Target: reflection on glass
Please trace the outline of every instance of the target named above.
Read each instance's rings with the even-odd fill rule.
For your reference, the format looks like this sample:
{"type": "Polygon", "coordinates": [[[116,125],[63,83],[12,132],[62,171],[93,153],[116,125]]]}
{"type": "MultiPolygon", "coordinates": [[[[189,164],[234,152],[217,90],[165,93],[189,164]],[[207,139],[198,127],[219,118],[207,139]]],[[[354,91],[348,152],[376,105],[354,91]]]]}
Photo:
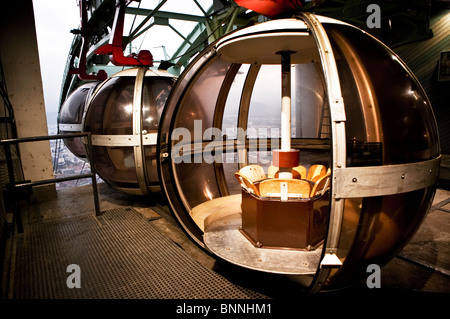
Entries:
{"type": "Polygon", "coordinates": [[[221,86],[231,64],[217,58],[192,85],[184,99],[176,118],[176,122],[175,127],[185,128],[189,130],[192,138],[194,138],[194,120],[201,120],[202,127],[202,131],[204,131],[208,128],[213,127],[213,119],[216,103],[221,86]]]}
{"type": "Polygon", "coordinates": [[[132,135],[132,108],[135,77],[114,77],[109,79],[104,83],[96,94],[89,106],[89,110],[86,116],[85,125],[85,130],[94,134],[117,135],[132,135]]]}
{"type": "Polygon", "coordinates": [[[164,78],[146,77],[144,80],[143,101],[142,112],[142,129],[148,132],[157,132],[158,128],[158,125],[164,106],[173,84],[173,80],[169,78],[164,78]]]}
{"type": "Polygon", "coordinates": [[[61,107],[59,115],[59,124],[81,124],[83,114],[85,109],[86,103],[87,98],[89,98],[89,94],[94,87],[99,84],[97,82],[91,82],[93,83],[88,83],[81,86],[71,93],[61,107]]]}
{"type": "Polygon", "coordinates": [[[112,186],[122,188],[138,188],[138,182],[135,167],[133,147],[107,147],[95,146],[93,150],[96,162],[96,167],[99,174],[104,180],[112,185],[112,186]]]}
{"type": "MultiPolygon", "coordinates": [[[[90,82],[82,85],[72,92],[60,108],[58,124],[64,124],[59,129],[59,133],[61,134],[81,132],[81,128],[82,120],[86,105],[88,99],[99,82],[90,82]],[[74,124],[80,128],[76,130],[72,129],[68,130],[64,125],[65,124],[74,124]]],[[[67,139],[64,139],[64,143],[69,150],[76,156],[80,158],[86,158],[86,153],[85,148],[81,138],[71,138],[67,139]]]]}

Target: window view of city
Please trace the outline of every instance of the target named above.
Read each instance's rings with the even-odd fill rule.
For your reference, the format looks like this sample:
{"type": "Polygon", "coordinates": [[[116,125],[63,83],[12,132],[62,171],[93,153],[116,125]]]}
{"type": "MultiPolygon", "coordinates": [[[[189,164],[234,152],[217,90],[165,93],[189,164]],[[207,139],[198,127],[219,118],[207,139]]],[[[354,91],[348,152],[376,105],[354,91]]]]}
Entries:
{"type": "MultiPolygon", "coordinates": [[[[50,146],[55,177],[65,177],[90,173],[90,169],[89,162],[84,161],[74,155],[64,144],[63,140],[59,139],[60,140],[50,140],[50,146]]],[[[56,189],[62,189],[92,184],[91,178],[84,178],[75,180],[57,183],[56,184],[56,189]]],[[[48,125],[48,135],[57,135],[57,124],[53,125],[48,125]]],[[[97,177],[97,182],[102,182],[102,180],[97,177]]]]}

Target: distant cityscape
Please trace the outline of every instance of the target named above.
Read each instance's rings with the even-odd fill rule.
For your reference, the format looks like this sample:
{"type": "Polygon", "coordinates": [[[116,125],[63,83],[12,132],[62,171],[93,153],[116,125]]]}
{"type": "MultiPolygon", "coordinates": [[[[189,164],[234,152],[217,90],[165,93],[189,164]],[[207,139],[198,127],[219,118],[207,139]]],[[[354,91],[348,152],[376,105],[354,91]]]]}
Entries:
{"type": "MultiPolygon", "coordinates": [[[[55,177],[65,177],[89,173],[90,169],[89,162],[84,161],[75,156],[64,144],[63,140],[59,139],[60,140],[50,140],[50,146],[55,177]]],[[[80,179],[58,183],[56,183],[56,189],[62,189],[92,184],[91,178],[80,179]]],[[[48,135],[57,135],[57,125],[52,124],[48,126],[48,135]]],[[[104,182],[99,178],[97,178],[97,182],[104,182]]]]}
{"type": "MultiPolygon", "coordinates": [[[[82,160],[74,155],[65,145],[62,139],[57,140],[50,140],[50,146],[55,177],[64,177],[90,173],[90,166],[89,162],[82,160]]],[[[279,130],[280,114],[271,114],[271,116],[262,116],[268,114],[255,114],[249,121],[246,133],[248,138],[279,138],[279,130]]],[[[237,115],[228,115],[223,120],[222,130],[226,134],[228,139],[233,139],[237,138],[237,115]]],[[[266,152],[251,152],[248,154],[250,163],[255,163],[266,164],[271,162],[271,153],[269,148],[266,152]]],[[[56,183],[56,189],[62,189],[92,184],[90,178],[84,178],[60,183],[56,183]]],[[[53,115],[48,122],[48,135],[57,135],[57,125],[53,122],[53,115]]],[[[237,154],[225,154],[227,157],[226,162],[237,162],[237,154]]],[[[296,128],[292,127],[292,136],[296,136],[296,128]]],[[[104,182],[101,178],[97,177],[97,182],[104,182]]]]}

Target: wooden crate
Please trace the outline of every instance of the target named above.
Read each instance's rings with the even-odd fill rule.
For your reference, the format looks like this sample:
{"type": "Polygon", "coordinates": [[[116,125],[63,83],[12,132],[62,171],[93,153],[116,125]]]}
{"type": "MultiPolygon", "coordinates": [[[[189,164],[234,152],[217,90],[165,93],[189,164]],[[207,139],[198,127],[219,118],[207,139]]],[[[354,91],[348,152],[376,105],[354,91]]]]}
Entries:
{"type": "Polygon", "coordinates": [[[327,194],[319,198],[298,199],[285,201],[284,202],[278,199],[260,198],[242,189],[242,226],[241,231],[244,235],[254,246],[265,248],[288,249],[313,250],[322,244],[325,236],[328,223],[329,213],[329,195],[327,194]]]}

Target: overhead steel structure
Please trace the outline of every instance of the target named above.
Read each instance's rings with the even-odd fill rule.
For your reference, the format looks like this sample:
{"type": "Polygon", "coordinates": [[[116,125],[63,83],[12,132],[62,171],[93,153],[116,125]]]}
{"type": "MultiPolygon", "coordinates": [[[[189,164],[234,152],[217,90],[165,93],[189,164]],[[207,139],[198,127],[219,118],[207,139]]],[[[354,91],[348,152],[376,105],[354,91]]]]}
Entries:
{"type": "MultiPolygon", "coordinates": [[[[234,28],[242,26],[257,18],[259,14],[238,6],[232,1],[191,0],[183,1],[183,5],[173,8],[174,1],[163,0],[159,1],[144,0],[138,1],[104,0],[89,1],[79,0],[81,21],[80,28],[72,31],[75,35],[69,52],[61,86],[60,105],[64,102],[70,93],[84,82],[80,77],[75,75],[80,68],[88,77],[84,80],[102,80],[123,69],[111,64],[108,52],[100,49],[113,42],[119,32],[123,31],[121,35],[122,48],[132,55],[137,53],[132,51],[142,46],[148,32],[157,27],[164,27],[171,30],[171,37],[166,41],[179,43],[178,49],[169,56],[164,45],[161,46],[164,54],[154,61],[156,66],[169,67],[163,61],[170,61],[170,72],[177,76],[193,56],[209,44],[234,28]],[[124,23],[121,28],[115,28],[117,22],[117,14],[120,4],[124,5],[124,23]],[[184,26],[182,31],[179,27],[179,22],[187,22],[188,26],[184,26]],[[164,11],[167,6],[172,11],[164,11]]],[[[155,48],[152,39],[147,39],[150,46],[150,51],[155,48]]]]}
{"type": "Polygon", "coordinates": [[[76,34],[67,66],[61,97],[65,101],[61,105],[58,116],[58,133],[78,133],[86,131],[93,133],[93,154],[85,154],[82,138],[64,139],[66,146],[79,158],[89,160],[94,155],[99,176],[111,185],[129,193],[145,195],[152,191],[159,191],[159,182],[156,170],[156,138],[159,120],[168,94],[176,76],[192,56],[238,24],[246,23],[255,13],[245,13],[246,9],[225,2],[197,1],[178,3],[181,8],[177,13],[162,10],[170,1],[128,1],[122,0],[95,2],[79,0],[81,22],[80,29],[72,31],[76,34]],[[167,34],[177,38],[180,45],[171,58],[168,56],[164,44],[170,44],[174,39],[169,40],[167,34]],[[163,55],[156,59],[149,49],[162,42],[163,55]],[[176,21],[191,22],[184,31],[174,27],[176,21]],[[145,42],[147,33],[155,27],[162,27],[149,37],[149,43],[145,42]],[[155,42],[152,38],[163,32],[167,37],[155,42]],[[239,21],[238,14],[244,14],[248,17],[239,21]],[[138,52],[129,52],[129,50],[139,47],[138,52]],[[196,12],[200,14],[185,13],[181,11],[196,12]],[[129,33],[123,31],[129,28],[129,33]]]}
{"type": "MultiPolygon", "coordinates": [[[[179,47],[168,55],[163,44],[161,51],[165,53],[158,61],[165,60],[175,64],[169,71],[179,76],[181,68],[186,66],[190,59],[208,45],[233,29],[250,24],[257,20],[262,21],[269,18],[235,4],[242,4],[246,1],[220,0],[186,0],[181,7],[180,2],[171,0],[143,0],[137,1],[123,0],[126,4],[125,15],[125,25],[131,29],[124,29],[123,45],[130,52],[142,45],[142,41],[150,31],[158,27],[166,27],[172,31],[170,41],[179,41],[179,47]],[[190,26],[180,26],[179,22],[188,22],[190,26]]],[[[382,28],[369,30],[366,25],[367,14],[367,3],[360,1],[325,0],[320,2],[312,1],[300,1],[303,5],[301,10],[335,18],[352,24],[370,33],[391,47],[431,37],[433,33],[429,27],[429,19],[431,8],[430,0],[406,2],[378,1],[383,13],[381,22],[382,28]]],[[[79,78],[71,74],[71,70],[79,68],[81,61],[87,75],[94,73],[98,75],[99,70],[104,70],[108,76],[117,72],[117,68],[110,65],[109,56],[95,54],[96,49],[110,42],[118,0],[94,0],[85,2],[80,0],[80,11],[82,18],[79,29],[73,30],[75,35],[69,52],[61,87],[60,106],[72,91],[81,84],[79,78]],[[82,2],[86,4],[83,22],[82,2]]],[[[431,1],[435,6],[443,1],[431,1]]],[[[153,45],[149,49],[155,49],[153,45]]]]}

